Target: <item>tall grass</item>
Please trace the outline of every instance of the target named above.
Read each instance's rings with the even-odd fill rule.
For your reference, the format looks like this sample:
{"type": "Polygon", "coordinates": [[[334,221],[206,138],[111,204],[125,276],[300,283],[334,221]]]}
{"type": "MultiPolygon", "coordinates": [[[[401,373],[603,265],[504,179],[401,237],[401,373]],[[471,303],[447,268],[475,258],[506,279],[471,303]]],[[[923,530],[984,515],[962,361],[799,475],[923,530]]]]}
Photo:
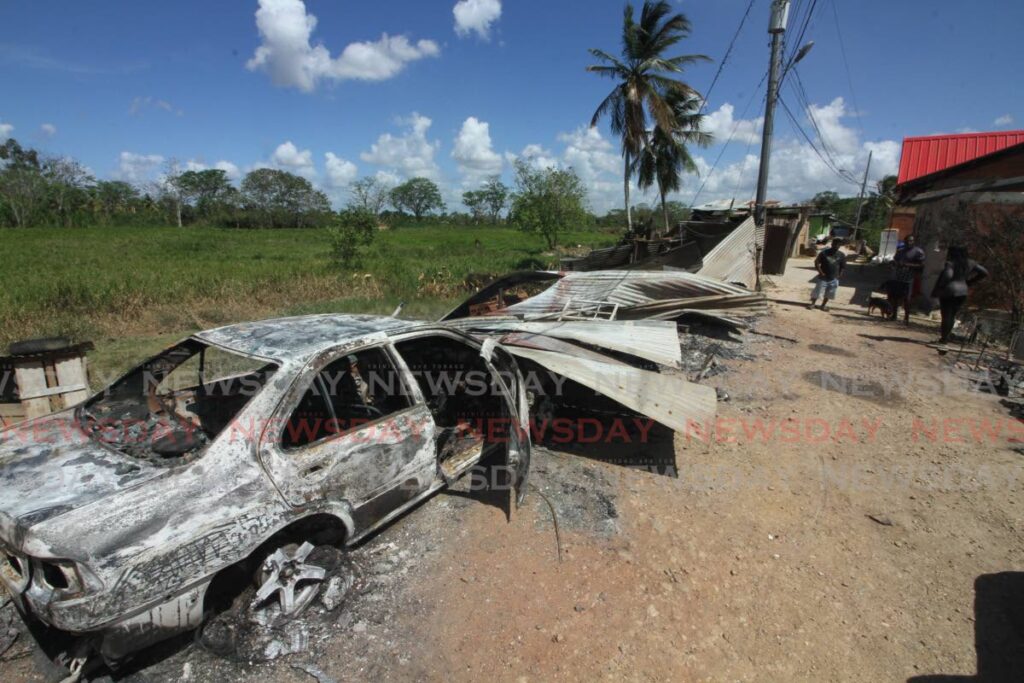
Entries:
{"type": "MultiPolygon", "coordinates": [[[[546,251],[541,239],[504,227],[406,227],[380,232],[356,268],[342,271],[329,261],[329,242],[321,229],[239,231],[214,228],[92,227],[76,229],[52,228],[0,231],[0,343],[33,336],[64,335],[77,339],[162,334],[272,315],[335,311],[389,313],[399,301],[406,301],[409,314],[429,316],[443,311],[473,288],[466,280],[470,274],[495,275],[517,269],[555,267],[558,255],[546,251]]],[[[582,231],[563,236],[563,243],[598,247],[613,243],[617,236],[612,232],[582,231]]]]}

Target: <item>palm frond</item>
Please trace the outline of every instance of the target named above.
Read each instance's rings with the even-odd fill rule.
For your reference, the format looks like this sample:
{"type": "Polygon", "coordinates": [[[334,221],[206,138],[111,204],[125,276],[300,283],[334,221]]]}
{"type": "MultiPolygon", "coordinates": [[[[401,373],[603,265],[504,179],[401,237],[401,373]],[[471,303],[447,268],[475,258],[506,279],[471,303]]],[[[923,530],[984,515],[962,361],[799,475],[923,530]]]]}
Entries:
{"type": "Polygon", "coordinates": [[[590,124],[592,127],[597,125],[601,118],[602,118],[611,111],[613,124],[613,131],[616,118],[614,110],[621,109],[623,100],[621,90],[621,86],[617,86],[599,105],[593,116],[590,124]]]}
{"type": "Polygon", "coordinates": [[[699,62],[711,62],[713,61],[709,56],[701,54],[694,54],[690,55],[681,55],[663,60],[677,66],[682,67],[698,63],[699,62]]]}

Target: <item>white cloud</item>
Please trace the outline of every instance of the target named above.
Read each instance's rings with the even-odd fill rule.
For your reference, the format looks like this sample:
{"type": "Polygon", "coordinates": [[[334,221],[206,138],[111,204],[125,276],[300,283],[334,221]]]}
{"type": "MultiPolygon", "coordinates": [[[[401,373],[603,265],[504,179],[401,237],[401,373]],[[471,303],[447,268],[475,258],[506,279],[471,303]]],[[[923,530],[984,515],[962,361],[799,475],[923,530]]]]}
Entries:
{"type": "Polygon", "coordinates": [[[829,105],[822,106],[811,104],[809,110],[809,117],[815,121],[830,151],[843,155],[854,153],[858,147],[858,137],[854,129],[843,126],[841,119],[849,115],[845,107],[845,103],[842,97],[836,97],[829,105]]]}
{"type": "Polygon", "coordinates": [[[432,119],[414,112],[408,119],[399,119],[398,124],[408,127],[406,135],[394,136],[389,133],[381,134],[368,152],[363,152],[359,155],[362,161],[383,167],[391,173],[409,178],[416,177],[425,177],[436,180],[439,175],[439,168],[433,158],[440,147],[440,142],[427,140],[427,133],[432,124],[432,119]]]}
{"type": "Polygon", "coordinates": [[[351,43],[335,58],[323,44],[312,45],[310,40],[317,23],[316,17],[308,13],[303,0],[259,0],[259,8],[256,12],[256,22],[262,42],[246,65],[249,70],[266,70],[275,85],[297,88],[305,92],[313,91],[321,79],[340,81],[352,79],[374,81],[389,79],[401,72],[408,63],[427,57],[437,56],[441,50],[433,40],[420,40],[414,43],[404,36],[390,36],[385,33],[378,41],[351,43]]]}
{"type": "Polygon", "coordinates": [[[460,172],[464,175],[463,185],[467,187],[475,187],[487,176],[500,173],[503,166],[502,156],[493,150],[489,129],[489,124],[470,116],[464,122],[454,142],[452,157],[457,161],[460,172]]]}
{"type": "Polygon", "coordinates": [[[239,179],[241,175],[239,167],[235,164],[229,161],[221,160],[210,166],[201,160],[189,159],[182,167],[184,171],[200,171],[207,170],[211,168],[218,170],[224,171],[228,180],[235,181],[239,179]]]}
{"type": "Polygon", "coordinates": [[[464,37],[476,32],[480,38],[485,40],[489,39],[491,25],[500,18],[502,9],[500,0],[459,0],[452,9],[455,20],[455,31],[459,36],[464,37]]]}
{"type": "Polygon", "coordinates": [[[559,161],[553,152],[539,144],[532,143],[525,146],[518,155],[511,152],[506,152],[505,155],[506,160],[509,164],[513,164],[520,159],[537,168],[557,168],[559,165],[559,161]]]}
{"type": "Polygon", "coordinates": [[[622,172],[622,160],[612,143],[603,137],[599,129],[588,126],[581,126],[571,133],[563,133],[558,136],[559,140],[567,145],[563,156],[567,165],[572,166],[583,179],[596,178],[606,173],[615,174],[622,172]]]}
{"type": "Polygon", "coordinates": [[[15,127],[12,124],[0,122],[0,141],[4,141],[10,137],[15,127]]]}
{"type": "Polygon", "coordinates": [[[1000,116],[994,120],[993,125],[1001,127],[1004,126],[1011,126],[1014,122],[1014,117],[1010,114],[1005,114],[1000,116]]]}
{"type": "Polygon", "coordinates": [[[358,172],[357,166],[353,163],[330,152],[325,153],[325,167],[328,186],[335,188],[342,188],[346,187],[355,180],[358,172]]]}
{"type": "Polygon", "coordinates": [[[241,176],[240,170],[238,166],[230,161],[220,160],[214,164],[213,168],[224,171],[229,180],[234,181],[238,180],[241,176]]]}
{"type": "Polygon", "coordinates": [[[376,179],[388,187],[394,187],[401,183],[401,177],[394,173],[383,170],[378,170],[375,175],[376,179]]]}
{"type": "Polygon", "coordinates": [[[40,131],[42,135],[48,138],[51,138],[56,135],[57,131],[57,127],[51,123],[43,123],[40,127],[40,131]]]}
{"type": "Polygon", "coordinates": [[[749,119],[734,119],[734,106],[729,103],[725,103],[717,110],[705,116],[702,125],[703,130],[713,135],[715,144],[723,144],[732,137],[732,141],[744,144],[755,144],[760,143],[763,118],[749,119]]]}
{"type": "Polygon", "coordinates": [[[151,180],[154,172],[164,161],[164,157],[157,154],[140,154],[127,151],[122,151],[119,156],[118,168],[115,175],[118,179],[136,184],[151,180]]]}
{"type": "Polygon", "coordinates": [[[271,156],[270,162],[275,167],[309,179],[316,175],[311,149],[300,150],[290,141],[286,141],[278,146],[271,156]]]}
{"type": "MultiPolygon", "coordinates": [[[[796,202],[808,199],[821,191],[832,190],[848,197],[856,194],[870,152],[872,161],[869,177],[869,189],[880,177],[897,173],[902,144],[895,140],[862,141],[856,130],[843,122],[849,115],[841,97],[825,105],[811,105],[810,112],[827,141],[833,165],[842,170],[849,180],[841,179],[802,137],[780,135],[773,146],[768,189],[769,198],[785,202],[796,202]]],[[[760,157],[752,153],[743,158],[718,167],[711,174],[711,164],[703,156],[694,157],[701,177],[687,176],[683,181],[688,185],[677,198],[689,202],[700,183],[706,183],[697,203],[735,198],[740,202],[753,198],[760,157]]],[[[820,150],[821,146],[810,119],[801,122],[820,150]]]]}
{"type": "Polygon", "coordinates": [[[156,109],[182,116],[184,113],[182,109],[176,107],[168,101],[150,96],[144,97],[136,96],[133,100],[129,109],[129,114],[133,115],[138,115],[149,109],[156,109]]]}

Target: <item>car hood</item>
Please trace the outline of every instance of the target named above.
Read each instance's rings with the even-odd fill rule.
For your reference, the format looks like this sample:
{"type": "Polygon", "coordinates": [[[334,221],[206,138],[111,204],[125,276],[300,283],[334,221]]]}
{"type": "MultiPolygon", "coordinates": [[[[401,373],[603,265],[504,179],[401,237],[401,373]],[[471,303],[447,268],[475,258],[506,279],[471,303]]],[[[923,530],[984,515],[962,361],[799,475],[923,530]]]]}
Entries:
{"type": "Polygon", "coordinates": [[[34,526],[54,517],[160,476],[165,470],[117,452],[91,440],[79,427],[73,411],[68,411],[22,423],[0,433],[0,532],[8,541],[20,545],[25,532],[34,526]]]}

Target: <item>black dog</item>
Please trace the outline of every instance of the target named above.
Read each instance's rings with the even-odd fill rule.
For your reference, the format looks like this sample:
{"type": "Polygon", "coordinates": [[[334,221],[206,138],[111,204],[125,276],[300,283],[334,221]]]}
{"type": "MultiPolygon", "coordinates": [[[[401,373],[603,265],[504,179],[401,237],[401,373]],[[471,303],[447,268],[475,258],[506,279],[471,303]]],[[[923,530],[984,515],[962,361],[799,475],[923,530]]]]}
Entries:
{"type": "Polygon", "coordinates": [[[892,313],[892,306],[889,300],[880,296],[871,296],[868,303],[868,315],[870,316],[877,307],[881,313],[883,318],[891,317],[892,313]]]}

